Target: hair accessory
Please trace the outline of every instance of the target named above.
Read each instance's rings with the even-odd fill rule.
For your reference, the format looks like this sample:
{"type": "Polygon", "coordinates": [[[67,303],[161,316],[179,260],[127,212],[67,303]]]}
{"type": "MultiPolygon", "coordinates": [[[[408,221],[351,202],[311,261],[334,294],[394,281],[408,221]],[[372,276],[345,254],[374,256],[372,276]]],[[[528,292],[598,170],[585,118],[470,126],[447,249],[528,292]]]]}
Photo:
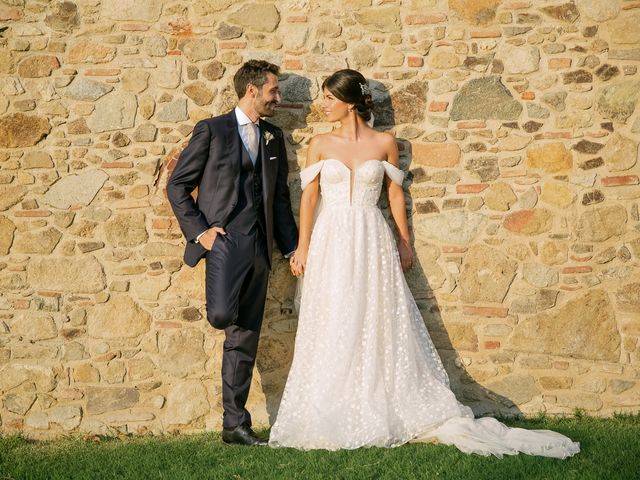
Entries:
{"type": "Polygon", "coordinates": [[[371,95],[371,91],[367,83],[359,83],[363,97],[365,95],[371,95]]]}

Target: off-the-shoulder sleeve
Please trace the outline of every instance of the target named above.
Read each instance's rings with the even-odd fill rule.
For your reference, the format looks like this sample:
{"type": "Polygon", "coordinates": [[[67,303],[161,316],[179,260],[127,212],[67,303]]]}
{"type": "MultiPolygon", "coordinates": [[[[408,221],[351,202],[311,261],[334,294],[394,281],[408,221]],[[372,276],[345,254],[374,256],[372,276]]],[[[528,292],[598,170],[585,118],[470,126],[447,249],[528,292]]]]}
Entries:
{"type": "Polygon", "coordinates": [[[324,163],[324,159],[315,163],[304,169],[300,172],[301,184],[302,191],[307,187],[309,183],[311,183],[320,172],[324,163]]]}
{"type": "Polygon", "coordinates": [[[401,186],[403,182],[404,176],[404,172],[390,163],[386,161],[382,162],[385,169],[385,172],[393,182],[401,186]]]}

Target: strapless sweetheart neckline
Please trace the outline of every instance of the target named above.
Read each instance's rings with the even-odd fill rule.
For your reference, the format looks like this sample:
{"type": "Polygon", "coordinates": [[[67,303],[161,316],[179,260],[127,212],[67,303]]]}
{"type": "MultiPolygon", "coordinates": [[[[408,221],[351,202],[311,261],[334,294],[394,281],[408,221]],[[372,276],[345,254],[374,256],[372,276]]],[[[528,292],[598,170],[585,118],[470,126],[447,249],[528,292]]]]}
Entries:
{"type": "Polygon", "coordinates": [[[320,160],[325,162],[328,161],[334,161],[339,163],[352,172],[360,168],[366,164],[373,161],[380,162],[385,162],[386,160],[375,159],[371,159],[365,160],[354,167],[350,167],[344,162],[338,159],[332,158],[326,158],[328,159],[320,160]]]}

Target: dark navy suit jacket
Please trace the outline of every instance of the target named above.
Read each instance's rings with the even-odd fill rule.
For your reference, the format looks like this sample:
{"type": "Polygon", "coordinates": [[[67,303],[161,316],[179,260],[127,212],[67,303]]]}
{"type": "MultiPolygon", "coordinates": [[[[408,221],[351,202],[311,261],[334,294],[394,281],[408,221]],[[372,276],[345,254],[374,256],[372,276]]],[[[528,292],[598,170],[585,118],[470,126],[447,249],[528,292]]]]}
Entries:
{"type": "MultiPolygon", "coordinates": [[[[234,110],[226,114],[201,121],[195,125],[190,141],[181,154],[167,185],[167,196],[187,242],[183,260],[193,268],[206,253],[206,249],[194,241],[198,235],[213,226],[225,227],[230,215],[237,203],[240,186],[241,155],[242,143],[234,110]],[[197,186],[198,190],[197,200],[190,195],[197,186]]],[[[270,266],[274,238],[282,254],[287,254],[296,249],[298,233],[291,208],[290,193],[287,183],[288,165],[282,129],[260,119],[260,131],[264,212],[266,221],[266,238],[270,266]]]]}

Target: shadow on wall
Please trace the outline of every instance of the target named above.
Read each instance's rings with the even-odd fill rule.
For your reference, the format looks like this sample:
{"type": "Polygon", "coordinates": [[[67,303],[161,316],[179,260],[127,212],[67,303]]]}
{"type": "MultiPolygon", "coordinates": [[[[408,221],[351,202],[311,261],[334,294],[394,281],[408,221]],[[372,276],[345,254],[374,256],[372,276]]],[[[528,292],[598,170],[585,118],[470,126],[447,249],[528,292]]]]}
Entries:
{"type": "MultiPolygon", "coordinates": [[[[506,416],[518,416],[522,414],[513,401],[492,391],[477,383],[465,368],[465,363],[457,349],[477,351],[477,338],[469,321],[445,324],[428,276],[429,266],[425,269],[417,256],[413,269],[407,275],[407,280],[432,338],[450,378],[452,389],[460,402],[471,407],[476,415],[495,414],[506,416]]],[[[293,302],[297,281],[290,274],[287,261],[280,255],[274,255],[274,266],[271,276],[261,340],[256,366],[265,399],[269,425],[274,423],[292,360],[297,324],[293,302]]],[[[283,103],[273,122],[283,129],[288,140],[290,175],[290,187],[294,212],[298,218],[301,191],[297,158],[302,157],[309,135],[292,135],[293,130],[304,131],[310,122],[324,122],[320,108],[312,102],[319,97],[316,81],[292,73],[281,79],[283,103]]],[[[397,125],[391,96],[383,84],[369,79],[374,94],[375,108],[375,128],[382,131],[391,130],[397,125]]],[[[414,171],[407,171],[411,161],[410,140],[398,138],[401,166],[406,173],[404,188],[406,193],[408,218],[411,226],[414,209],[409,188],[414,180],[414,171]]],[[[386,195],[383,191],[380,202],[383,213],[393,226],[386,195]]]]}
{"type": "MultiPolygon", "coordinates": [[[[276,248],[273,257],[273,268],[270,276],[259,348],[256,364],[260,387],[264,396],[267,417],[265,422],[270,425],[274,423],[293,356],[297,319],[294,307],[294,303],[297,281],[291,274],[288,262],[276,248]]],[[[280,86],[282,94],[282,102],[275,116],[268,120],[283,129],[289,163],[289,184],[293,210],[297,221],[299,217],[299,203],[301,192],[298,158],[303,157],[306,144],[304,135],[294,135],[293,131],[304,131],[310,122],[322,121],[319,112],[314,110],[313,100],[318,97],[318,85],[314,80],[295,74],[285,74],[280,76],[280,86]]],[[[257,399],[254,391],[249,402],[257,399]]],[[[249,405],[250,412],[256,411],[255,406],[249,405]]]]}

